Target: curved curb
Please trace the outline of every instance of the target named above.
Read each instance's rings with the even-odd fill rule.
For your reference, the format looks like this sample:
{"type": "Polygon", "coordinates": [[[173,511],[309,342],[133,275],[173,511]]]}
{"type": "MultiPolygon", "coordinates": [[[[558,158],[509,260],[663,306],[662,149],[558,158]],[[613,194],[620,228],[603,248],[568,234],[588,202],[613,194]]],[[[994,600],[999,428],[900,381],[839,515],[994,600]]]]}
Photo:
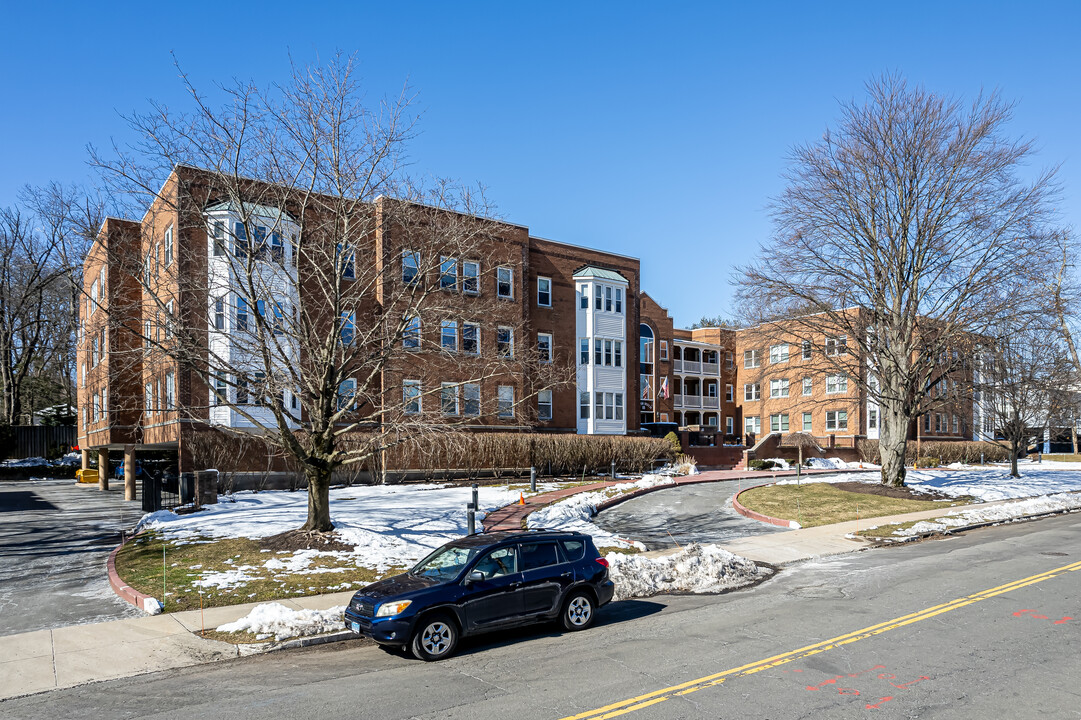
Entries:
{"type": "Polygon", "coordinates": [[[121,579],[116,570],[115,561],[117,554],[127,543],[125,542],[115,548],[110,554],[107,561],[107,568],[109,584],[116,595],[127,602],[133,605],[142,611],[146,612],[144,603],[148,599],[157,601],[156,599],[142,593],[129,586],[121,579]]]}
{"type": "Polygon", "coordinates": [[[802,527],[797,523],[793,524],[793,521],[768,516],[748,509],[739,502],[739,498],[743,493],[753,488],[748,488],[740,492],[732,499],[733,507],[738,513],[748,518],[776,526],[791,529],[799,529],[802,527]]]}

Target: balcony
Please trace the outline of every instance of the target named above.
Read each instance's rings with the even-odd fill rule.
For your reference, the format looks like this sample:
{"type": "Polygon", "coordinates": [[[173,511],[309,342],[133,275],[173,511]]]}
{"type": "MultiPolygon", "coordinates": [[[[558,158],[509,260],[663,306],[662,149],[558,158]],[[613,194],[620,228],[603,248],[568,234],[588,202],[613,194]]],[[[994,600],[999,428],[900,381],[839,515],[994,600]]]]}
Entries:
{"type": "Polygon", "coordinates": [[[697,395],[674,395],[674,407],[678,409],[681,408],[698,408],[702,407],[702,397],[697,395]]]}
{"type": "Polygon", "coordinates": [[[683,360],[682,363],[683,373],[701,374],[702,370],[702,364],[698,361],[691,361],[683,360]]]}
{"type": "Polygon", "coordinates": [[[702,407],[708,409],[719,409],[719,398],[706,396],[702,398],[702,407]]]}
{"type": "Polygon", "coordinates": [[[708,375],[719,376],[720,374],[720,364],[716,362],[702,362],[702,374],[708,375]]]}
{"type": "Polygon", "coordinates": [[[683,370],[683,363],[681,359],[673,359],[673,371],[680,374],[683,370]]]}

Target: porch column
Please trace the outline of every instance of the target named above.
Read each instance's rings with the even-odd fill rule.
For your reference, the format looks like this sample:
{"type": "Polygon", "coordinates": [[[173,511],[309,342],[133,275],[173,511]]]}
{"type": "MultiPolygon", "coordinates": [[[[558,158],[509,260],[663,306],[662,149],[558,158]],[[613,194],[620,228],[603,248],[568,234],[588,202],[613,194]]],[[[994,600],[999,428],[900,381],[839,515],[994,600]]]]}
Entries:
{"type": "Polygon", "coordinates": [[[81,450],[81,469],[85,470],[89,468],[89,450],[84,447],[81,450]]]}
{"type": "Polygon", "coordinates": [[[135,452],[135,444],[129,444],[124,446],[124,475],[125,501],[132,501],[136,499],[135,452]]]}
{"type": "Polygon", "coordinates": [[[98,463],[99,485],[99,490],[106,491],[109,489],[109,451],[108,447],[103,447],[98,449],[98,463]]]}

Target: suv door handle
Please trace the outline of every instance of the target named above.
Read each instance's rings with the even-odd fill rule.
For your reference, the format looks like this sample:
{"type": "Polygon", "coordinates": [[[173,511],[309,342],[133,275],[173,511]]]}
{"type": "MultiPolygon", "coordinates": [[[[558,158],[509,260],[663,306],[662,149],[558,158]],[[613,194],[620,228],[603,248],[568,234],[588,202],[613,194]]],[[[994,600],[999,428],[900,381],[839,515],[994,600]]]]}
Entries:
{"type": "Polygon", "coordinates": [[[520,588],[523,584],[524,583],[520,581],[518,582],[514,582],[509,585],[510,589],[515,589],[520,588]]]}
{"type": "Polygon", "coordinates": [[[568,578],[573,577],[573,572],[565,572],[561,574],[562,579],[563,578],[568,578]]]}

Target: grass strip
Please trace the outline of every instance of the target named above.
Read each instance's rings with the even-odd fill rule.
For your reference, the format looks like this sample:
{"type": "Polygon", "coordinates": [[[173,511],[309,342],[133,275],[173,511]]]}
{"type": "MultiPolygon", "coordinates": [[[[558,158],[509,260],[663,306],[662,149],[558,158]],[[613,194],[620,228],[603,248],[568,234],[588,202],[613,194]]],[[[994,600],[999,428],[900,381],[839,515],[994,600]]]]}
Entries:
{"type": "Polygon", "coordinates": [[[812,527],[869,518],[920,511],[963,504],[963,501],[949,502],[895,498],[872,494],[840,490],[828,483],[810,483],[798,485],[791,484],[756,487],[743,492],[740,496],[740,503],[748,509],[770,517],[798,521],[802,527],[812,527]]]}

